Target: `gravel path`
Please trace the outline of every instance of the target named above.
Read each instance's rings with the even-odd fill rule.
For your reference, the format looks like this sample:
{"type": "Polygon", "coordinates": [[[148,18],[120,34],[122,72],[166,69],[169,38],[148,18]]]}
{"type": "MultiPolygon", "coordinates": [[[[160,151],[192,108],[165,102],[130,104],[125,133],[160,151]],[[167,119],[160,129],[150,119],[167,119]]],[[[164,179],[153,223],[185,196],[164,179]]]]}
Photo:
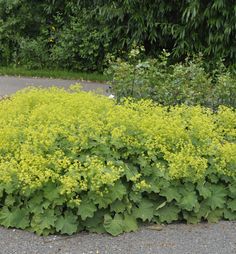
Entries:
{"type": "Polygon", "coordinates": [[[0,76],[0,96],[9,95],[13,93],[28,86],[37,86],[46,87],[55,86],[68,88],[71,84],[80,83],[82,84],[83,90],[87,91],[92,90],[96,90],[103,93],[108,94],[109,86],[104,84],[93,82],[86,81],[72,80],[51,79],[45,78],[30,78],[18,77],[0,76]]]}
{"type": "Polygon", "coordinates": [[[107,235],[100,235],[83,232],[70,237],[62,236],[56,236],[40,237],[28,232],[17,230],[0,228],[0,254],[11,254],[236,254],[236,222],[228,222],[222,221],[217,224],[203,224],[195,225],[175,224],[164,226],[162,230],[153,230],[143,226],[138,232],[132,233],[128,233],[115,237],[107,235]]]}
{"type": "MultiPolygon", "coordinates": [[[[117,237],[112,237],[108,235],[89,234],[84,232],[69,237],[63,236],[57,236],[39,237],[32,233],[24,231],[12,229],[7,229],[0,227],[0,254],[119,254],[211,254],[236,254],[236,222],[231,222],[221,221],[220,223],[214,224],[202,224],[196,225],[174,224],[162,227],[162,230],[154,230],[148,227],[142,227],[138,232],[132,233],[127,233],[117,237]]],[[[54,85],[67,88],[70,85],[79,81],[65,80],[10,77],[0,76],[0,96],[12,94],[18,90],[30,85],[47,87],[54,85]]],[[[85,91],[98,89],[104,93],[109,94],[107,85],[91,82],[81,82],[85,91]]]]}

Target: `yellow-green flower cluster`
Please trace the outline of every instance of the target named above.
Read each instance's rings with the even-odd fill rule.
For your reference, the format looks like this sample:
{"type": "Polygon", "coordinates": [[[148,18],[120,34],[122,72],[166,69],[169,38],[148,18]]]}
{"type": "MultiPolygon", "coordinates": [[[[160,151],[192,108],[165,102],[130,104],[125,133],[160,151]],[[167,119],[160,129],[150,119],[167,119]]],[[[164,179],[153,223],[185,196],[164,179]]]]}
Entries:
{"type": "Polygon", "coordinates": [[[35,189],[39,188],[49,181],[56,183],[62,195],[70,195],[86,191],[103,192],[106,186],[111,186],[126,174],[127,165],[131,164],[138,169],[130,179],[140,188],[147,188],[148,184],[142,177],[149,165],[155,172],[162,171],[173,179],[189,178],[192,182],[205,177],[208,171],[209,167],[214,168],[216,172],[232,176],[236,171],[236,115],[235,110],[223,107],[216,114],[205,108],[180,106],[176,107],[164,107],[155,105],[150,101],[133,102],[128,100],[122,105],[116,105],[114,101],[100,95],[82,92],[68,92],[58,88],[40,89],[31,88],[16,94],[9,100],[0,101],[0,182],[7,183],[17,179],[18,187],[35,189]]]}

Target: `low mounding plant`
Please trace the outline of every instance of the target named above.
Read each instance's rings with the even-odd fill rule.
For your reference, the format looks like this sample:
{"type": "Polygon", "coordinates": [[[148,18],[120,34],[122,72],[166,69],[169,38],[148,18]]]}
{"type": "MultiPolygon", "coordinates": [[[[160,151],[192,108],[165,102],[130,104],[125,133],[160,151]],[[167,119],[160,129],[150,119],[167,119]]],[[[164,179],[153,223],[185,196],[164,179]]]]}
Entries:
{"type": "Polygon", "coordinates": [[[141,222],[162,223],[170,223],[178,220],[196,224],[202,220],[215,222],[221,219],[236,220],[236,113],[234,109],[222,106],[215,112],[200,106],[193,107],[181,106],[169,107],[159,106],[147,100],[136,102],[125,100],[122,105],[117,105],[114,101],[103,96],[74,90],[69,92],[61,89],[51,88],[49,89],[26,89],[8,99],[0,101],[0,224],[6,227],[13,227],[30,230],[45,235],[53,233],[70,234],[83,230],[94,232],[107,232],[113,235],[136,230],[141,222]]]}
{"type": "Polygon", "coordinates": [[[173,65],[167,64],[169,54],[164,51],[160,59],[149,59],[143,60],[137,59],[141,52],[140,48],[134,48],[130,53],[128,57],[128,61],[120,59],[111,62],[110,66],[107,71],[111,78],[112,89],[118,100],[119,101],[126,97],[132,97],[138,99],[151,99],[163,105],[175,105],[179,104],[194,105],[200,105],[213,108],[214,109],[221,105],[236,107],[236,77],[231,74],[221,63],[218,70],[214,70],[210,76],[203,67],[204,63],[200,56],[193,59],[192,60],[188,59],[183,63],[178,63],[173,65]]]}

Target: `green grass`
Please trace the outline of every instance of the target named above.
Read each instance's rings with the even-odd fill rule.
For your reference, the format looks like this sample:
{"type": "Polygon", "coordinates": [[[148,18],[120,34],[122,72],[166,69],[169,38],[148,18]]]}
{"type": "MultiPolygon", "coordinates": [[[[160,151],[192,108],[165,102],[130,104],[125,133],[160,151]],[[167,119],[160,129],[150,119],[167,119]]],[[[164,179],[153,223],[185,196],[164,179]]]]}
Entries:
{"type": "Polygon", "coordinates": [[[1,67],[0,65],[0,75],[18,76],[33,77],[57,78],[61,79],[82,80],[94,81],[99,82],[103,82],[107,81],[107,80],[106,76],[100,73],[79,72],[63,70],[49,70],[45,69],[35,70],[29,70],[23,67],[1,67]]]}

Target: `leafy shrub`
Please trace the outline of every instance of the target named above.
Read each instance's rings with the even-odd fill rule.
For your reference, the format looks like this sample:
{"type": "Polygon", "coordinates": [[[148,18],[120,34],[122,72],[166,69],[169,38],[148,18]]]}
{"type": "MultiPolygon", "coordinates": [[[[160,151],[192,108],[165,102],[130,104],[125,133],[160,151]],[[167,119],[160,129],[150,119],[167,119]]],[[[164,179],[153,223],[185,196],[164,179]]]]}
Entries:
{"type": "MultiPolygon", "coordinates": [[[[129,1],[117,0],[92,0],[86,1],[70,0],[64,1],[60,0],[54,1],[16,0],[6,1],[0,0],[0,64],[5,65],[17,64],[22,62],[19,55],[21,41],[29,38],[37,41],[42,38],[46,51],[50,53],[49,61],[50,65],[59,68],[76,68],[92,70],[101,70],[105,63],[106,52],[118,54],[122,51],[128,52],[135,40],[138,45],[144,45],[147,55],[157,57],[163,48],[168,49],[173,61],[179,61],[187,56],[202,52],[207,60],[205,64],[212,66],[218,60],[223,58],[226,65],[235,68],[236,62],[235,36],[236,32],[235,5],[235,0],[190,1],[136,0],[129,1]],[[57,40],[53,43],[48,43],[51,33],[57,40]],[[55,32],[50,31],[52,27],[56,28],[55,32]],[[52,44],[56,47],[51,52],[52,44]]],[[[33,53],[31,61],[35,61],[34,65],[41,69],[42,61],[38,65],[33,53]]]]}
{"type": "Polygon", "coordinates": [[[49,66],[48,61],[49,57],[49,53],[46,46],[46,42],[42,38],[39,38],[35,39],[22,39],[20,43],[19,54],[20,63],[17,63],[29,69],[36,69],[40,68],[41,69],[47,67],[45,66],[49,66]]]}
{"type": "Polygon", "coordinates": [[[172,59],[179,60],[184,58],[188,55],[192,55],[201,52],[207,59],[206,63],[212,65],[221,58],[224,58],[227,65],[235,65],[236,61],[236,50],[234,45],[236,29],[235,24],[236,20],[235,15],[235,1],[229,0],[213,0],[204,2],[200,0],[188,1],[167,1],[157,0],[151,1],[147,0],[141,1],[137,0],[127,1],[118,0],[115,2],[111,0],[104,1],[96,1],[96,4],[100,3],[101,17],[108,25],[108,29],[113,38],[117,39],[116,43],[121,47],[130,49],[131,44],[135,41],[140,45],[144,45],[147,53],[152,56],[158,56],[162,49],[164,48],[171,52],[172,59]]]}
{"type": "MultiPolygon", "coordinates": [[[[34,1],[16,0],[12,1],[0,1],[0,65],[16,65],[21,64],[21,60],[19,55],[20,48],[25,41],[31,42],[27,39],[29,38],[33,41],[38,42],[38,44],[41,39],[41,28],[45,26],[45,16],[41,14],[44,13],[43,8],[43,3],[39,3],[34,1]]],[[[37,65],[38,58],[34,59],[34,52],[31,57],[28,55],[30,58],[30,62],[34,61],[34,65],[37,65]]],[[[34,47],[35,50],[38,50],[37,47],[34,47]]],[[[43,50],[40,54],[44,54],[43,50]]],[[[43,63],[39,63],[39,67],[43,63]]],[[[29,46],[32,48],[32,44],[29,46]]]]}
{"type": "Polygon", "coordinates": [[[90,71],[99,70],[99,71],[103,70],[104,64],[104,58],[108,50],[109,42],[106,29],[102,29],[103,25],[96,17],[97,13],[91,10],[87,11],[83,9],[79,11],[79,13],[76,17],[71,17],[69,24],[64,26],[56,32],[56,37],[51,52],[51,58],[53,63],[56,67],[79,70],[85,70],[90,71]]]}
{"type": "MultiPolygon", "coordinates": [[[[125,60],[119,58],[115,61],[111,62],[107,72],[111,78],[112,89],[119,102],[124,97],[132,97],[138,99],[151,99],[163,105],[175,105],[184,103],[188,105],[201,105],[213,108],[217,108],[219,105],[236,106],[236,77],[228,71],[221,64],[219,69],[214,71],[211,75],[206,72],[203,65],[204,65],[201,56],[193,58],[192,60],[186,58],[186,62],[172,65],[168,64],[168,53],[164,51],[162,55],[159,59],[141,59],[134,61],[135,57],[131,50],[130,55],[131,59],[125,60]]],[[[140,55],[140,50],[136,49],[136,55],[140,55]]]]}
{"type": "Polygon", "coordinates": [[[221,106],[216,114],[207,108],[179,106],[173,107],[158,106],[149,101],[126,101],[121,105],[116,105],[115,101],[102,96],[73,90],[69,92],[57,88],[23,90],[11,98],[0,101],[0,224],[6,227],[13,227],[30,230],[43,235],[54,233],[70,234],[82,230],[94,232],[107,232],[113,235],[136,230],[141,222],[168,223],[179,220],[195,223],[205,220],[215,222],[221,218],[236,220],[236,110],[221,106]]]}

